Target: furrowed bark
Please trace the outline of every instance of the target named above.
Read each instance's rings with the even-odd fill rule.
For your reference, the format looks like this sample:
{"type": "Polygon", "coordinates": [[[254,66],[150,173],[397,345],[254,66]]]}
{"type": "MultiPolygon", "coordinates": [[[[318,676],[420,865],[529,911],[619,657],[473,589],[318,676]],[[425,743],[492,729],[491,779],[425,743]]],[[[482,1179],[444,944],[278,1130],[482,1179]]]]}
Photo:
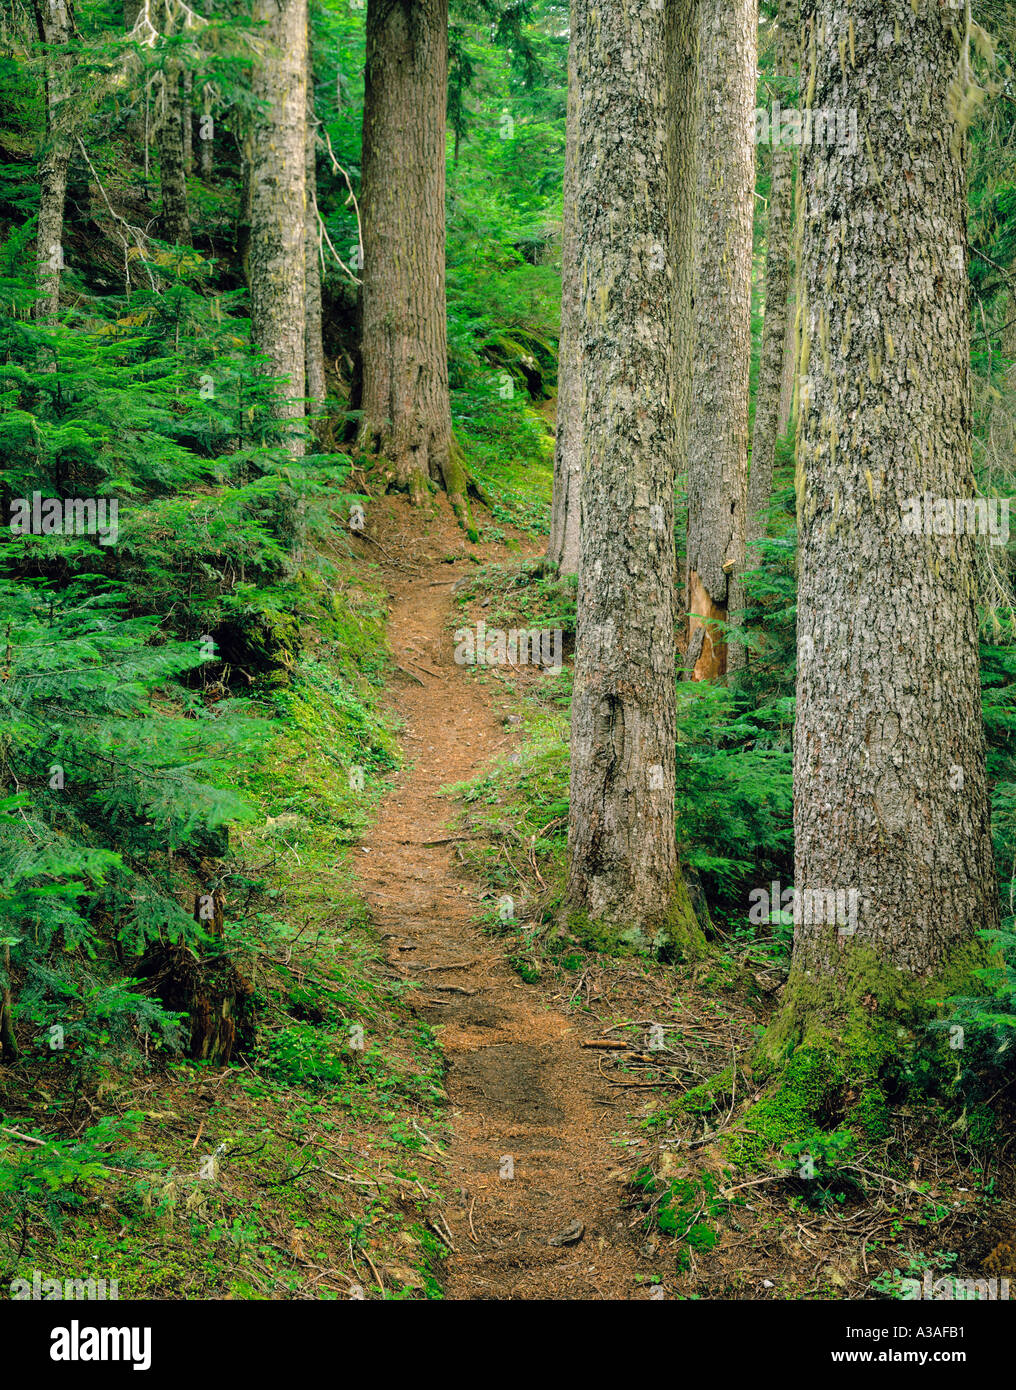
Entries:
{"type": "MultiPolygon", "coordinates": [[[[306,0],[262,0],[257,14],[272,26],[265,31],[268,50],[255,78],[255,95],[265,104],[253,123],[249,169],[250,226],[249,253],[252,336],[256,347],[268,357],[272,374],[287,379],[280,408],[282,418],[302,419],[304,390],[306,94],[306,0]]],[[[294,452],[302,452],[302,445],[294,437],[294,452]]]]}
{"type": "Polygon", "coordinates": [[[363,254],[361,303],[362,409],[358,441],[364,451],[381,456],[389,484],[407,490],[414,505],[423,502],[431,480],[444,487],[459,519],[467,527],[466,478],[452,441],[448,381],[444,243],[448,0],[367,0],[361,211],[363,254]]]}
{"type": "Polygon", "coordinates": [[[580,107],[577,231],[581,271],[578,346],[582,364],[582,533],[572,727],[568,890],[571,929],[591,943],[643,945],[695,955],[705,945],[679,867],[675,835],[675,607],[674,492],[682,419],[674,324],[691,295],[688,220],[694,179],[685,132],[674,127],[693,102],[695,27],[691,0],[667,0],[663,6],[598,6],[594,0],[575,0],[576,68],[580,107]]]}
{"type": "Polygon", "coordinates": [[[47,46],[45,65],[45,138],[38,171],[40,191],[36,257],[37,295],[35,314],[40,323],[53,323],[58,316],[61,273],[64,261],[63,252],[64,214],[73,120],[69,91],[70,59],[60,48],[70,42],[72,24],[66,0],[35,0],[35,18],[40,41],[47,46]]]}
{"type": "Polygon", "coordinates": [[[164,240],[178,246],[189,245],[191,238],[185,169],[183,68],[179,60],[168,60],[162,73],[161,116],[157,132],[162,200],[160,231],[164,240]]]}
{"type": "MultiPolygon", "coordinates": [[[[783,388],[787,338],[788,307],[791,285],[794,158],[794,146],[780,142],[779,132],[772,132],[772,165],[766,241],[765,283],[765,308],[748,488],[748,510],[746,522],[746,566],[753,569],[759,562],[758,552],[752,545],[764,536],[772,491],[773,473],[783,388]]],[[[776,50],[776,76],[787,79],[794,77],[800,18],[800,0],[781,0],[777,23],[776,50]]]]}
{"type": "Polygon", "coordinates": [[[799,544],[797,716],[794,735],[796,886],[803,893],[855,893],[853,921],[800,921],[779,1036],[789,1042],[847,998],[871,1028],[889,1011],[906,979],[945,979],[975,953],[975,933],[998,922],[979,681],[974,547],[987,541],[958,530],[941,509],[929,518],[924,502],[973,496],[965,189],[962,120],[966,83],[962,14],[931,0],[804,0],[804,60],[813,109],[855,114],[858,138],[840,143],[813,138],[801,148],[804,206],[797,484],[799,544]]]}
{"type": "Polygon", "coordinates": [[[568,62],[568,90],[562,230],[562,289],[553,493],[550,537],[547,558],[560,575],[577,574],[580,559],[581,399],[580,363],[578,357],[579,270],[577,249],[576,198],[578,183],[577,156],[579,122],[577,77],[575,67],[575,25],[573,20],[568,62]]]}
{"type": "Polygon", "coordinates": [[[687,598],[690,615],[687,666],[695,679],[714,678],[743,665],[744,648],[738,643],[730,650],[707,620],[724,620],[742,604],[739,576],[745,557],[749,383],[751,343],[751,283],[754,188],[754,113],[757,54],[757,0],[701,0],[699,56],[701,92],[698,165],[697,251],[695,273],[695,362],[688,458],[687,598]]]}

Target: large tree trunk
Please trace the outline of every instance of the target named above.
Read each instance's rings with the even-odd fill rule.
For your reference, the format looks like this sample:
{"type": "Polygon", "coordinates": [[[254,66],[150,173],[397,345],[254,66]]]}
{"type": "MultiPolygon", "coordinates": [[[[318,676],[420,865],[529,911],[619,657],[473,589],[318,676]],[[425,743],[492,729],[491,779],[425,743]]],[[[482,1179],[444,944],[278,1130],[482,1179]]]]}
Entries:
{"type": "Polygon", "coordinates": [[[362,375],[360,448],[384,457],[389,483],[407,490],[416,505],[426,496],[430,478],[444,486],[460,520],[467,521],[465,476],[453,448],[449,405],[445,279],[445,188],[448,39],[448,0],[367,0],[361,211],[363,243],[362,290],[362,375]]]}
{"type": "MultiPolygon", "coordinates": [[[[264,104],[253,124],[249,170],[250,231],[248,252],[252,334],[256,347],[268,357],[272,374],[286,379],[280,411],[282,418],[302,419],[305,375],[306,105],[306,0],[260,0],[256,16],[271,23],[267,31],[268,50],[256,69],[254,94],[264,104]]],[[[292,452],[302,452],[302,440],[293,434],[292,452]]]]}
{"type": "Polygon", "coordinates": [[[684,442],[676,373],[675,319],[687,322],[691,280],[687,229],[694,183],[688,116],[694,107],[694,7],[690,0],[668,0],[658,9],[575,0],[574,19],[580,111],[577,230],[581,268],[578,346],[582,364],[582,542],[572,723],[568,890],[572,929],[591,942],[628,942],[687,952],[701,951],[703,941],[679,868],[675,839],[675,605],[674,496],[677,453],[684,442]]]}
{"type": "MultiPolygon", "coordinates": [[[[787,432],[790,425],[796,375],[796,340],[795,327],[796,305],[796,290],[793,280],[789,292],[785,338],[783,355],[781,384],[777,426],[777,439],[782,439],[787,432]]],[[[795,224],[792,219],[791,230],[791,246],[796,244],[795,224]]],[[[796,216],[796,199],[792,216],[796,216]]]]}
{"type": "Polygon", "coordinates": [[[157,132],[162,200],[160,231],[163,239],[174,245],[190,245],[191,235],[188,209],[185,166],[183,69],[179,60],[167,60],[161,80],[161,116],[157,132]]]}
{"type": "Polygon", "coordinates": [[[308,36],[308,74],[307,87],[305,169],[306,191],[305,268],[305,359],[306,393],[311,409],[318,409],[325,401],[326,389],[322,332],[322,299],[320,245],[316,191],[316,160],[317,124],[314,107],[314,90],[312,78],[312,67],[308,36]]]}
{"type": "Polygon", "coordinates": [[[2,952],[4,979],[0,987],[0,1061],[14,1061],[19,1054],[19,1050],[13,1024],[13,993],[10,982],[11,961],[9,945],[4,945],[2,952]]]}
{"type": "MultiPolygon", "coordinates": [[[[781,144],[777,131],[772,140],[771,179],[766,238],[765,309],[748,489],[748,511],[746,523],[747,564],[750,569],[759,563],[759,554],[751,546],[765,535],[767,512],[770,504],[786,355],[788,308],[791,282],[794,158],[794,146],[781,144]]],[[[800,0],[780,0],[776,40],[776,75],[781,78],[793,77],[800,24],[800,0]]],[[[779,87],[781,102],[787,105],[786,84],[779,87]]]]}
{"type": "MultiPolygon", "coordinates": [[[[745,557],[755,145],[753,139],[757,51],[757,0],[701,0],[699,57],[701,96],[698,162],[697,250],[695,272],[695,355],[693,397],[688,452],[687,598],[690,613],[688,665],[695,679],[719,677],[728,669],[727,647],[707,620],[724,620],[741,604],[739,576],[745,557]]],[[[733,647],[728,663],[733,670],[743,664],[743,646],[733,647]]]]}
{"type": "Polygon", "coordinates": [[[193,173],[194,164],[193,155],[193,73],[189,70],[184,70],[182,84],[182,117],[183,159],[184,173],[188,176],[193,173]]]}
{"type": "Polygon", "coordinates": [[[213,102],[211,85],[207,83],[202,85],[201,98],[201,114],[198,127],[198,175],[205,183],[211,180],[214,162],[214,121],[212,113],[213,102]]]}
{"type": "Polygon", "coordinates": [[[785,1008],[771,1041],[786,1044],[827,1024],[833,1037],[882,1036],[883,1052],[872,1047],[868,1060],[899,1055],[895,1013],[909,987],[920,994],[923,976],[946,994],[962,991],[962,973],[975,957],[975,932],[998,924],[979,683],[974,550],[973,536],[914,532],[911,499],[968,499],[973,493],[963,137],[956,121],[964,84],[962,15],[932,0],[804,0],[811,107],[857,114],[858,140],[802,146],[804,207],[798,474],[799,569],[797,718],[794,737],[796,888],[803,893],[843,893],[839,924],[827,908],[798,923],[785,1008]]]}
{"type": "Polygon", "coordinates": [[[580,365],[578,357],[579,272],[576,209],[578,182],[577,156],[579,121],[577,78],[575,64],[575,22],[572,18],[568,60],[568,87],[562,229],[562,287],[553,494],[550,537],[547,558],[561,575],[577,574],[580,560],[581,402],[580,365]]]}
{"type": "MultiPolygon", "coordinates": [[[[68,167],[71,144],[72,107],[68,92],[69,60],[59,49],[50,48],[45,58],[45,142],[38,170],[40,193],[36,254],[37,282],[36,319],[43,323],[53,323],[58,315],[61,271],[63,264],[63,233],[68,167]]],[[[71,22],[66,0],[36,0],[35,11],[39,40],[48,46],[67,45],[71,35],[71,22]]]]}

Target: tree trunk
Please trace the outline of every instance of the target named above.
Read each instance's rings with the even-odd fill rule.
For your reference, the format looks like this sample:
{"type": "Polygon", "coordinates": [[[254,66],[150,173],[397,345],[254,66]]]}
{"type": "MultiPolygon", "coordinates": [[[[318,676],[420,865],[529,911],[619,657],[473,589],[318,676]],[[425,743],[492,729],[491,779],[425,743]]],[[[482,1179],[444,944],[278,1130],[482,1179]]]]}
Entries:
{"type": "MultiPolygon", "coordinates": [[[[695,364],[688,456],[687,594],[691,616],[687,664],[695,679],[721,677],[728,668],[727,646],[706,620],[724,620],[741,604],[739,575],[745,559],[754,179],[753,119],[757,60],[757,0],[701,0],[699,53],[701,96],[698,163],[697,250],[695,272],[695,364]]],[[[744,648],[738,644],[730,651],[731,670],[743,665],[744,648]]]]}
{"type": "Polygon", "coordinates": [[[162,200],[160,231],[164,240],[176,246],[189,246],[191,238],[186,184],[183,124],[184,116],[182,64],[177,60],[167,60],[162,75],[161,117],[157,132],[162,200]]]}
{"type": "Polygon", "coordinates": [[[842,892],[845,912],[801,908],[784,1011],[770,1042],[786,1044],[827,1025],[833,1038],[883,1037],[870,1059],[899,1057],[897,1022],[903,995],[933,980],[935,997],[963,991],[963,976],[976,956],[975,932],[998,925],[979,682],[975,572],[975,537],[947,533],[947,516],[925,529],[924,500],[970,498],[973,492],[963,136],[956,117],[964,95],[963,16],[933,0],[804,0],[808,88],[814,109],[856,113],[858,140],[802,144],[804,211],[797,483],[799,540],[797,717],[794,736],[796,889],[807,894],[842,892]]]}
{"type": "Polygon", "coordinates": [[[576,219],[576,198],[578,183],[577,154],[579,121],[577,75],[575,69],[575,23],[572,19],[568,61],[568,90],[562,228],[562,287],[553,494],[550,537],[547,558],[560,575],[577,574],[580,556],[581,399],[580,366],[577,353],[579,300],[580,291],[576,219]]]}
{"type": "Polygon", "coordinates": [[[326,396],[322,327],[322,305],[320,241],[316,195],[316,153],[317,131],[311,61],[308,35],[308,78],[307,85],[305,171],[306,189],[305,268],[305,355],[306,393],[311,409],[321,408],[326,396]]]}
{"type": "MultiPolygon", "coordinates": [[[[53,323],[58,316],[61,272],[63,265],[63,235],[68,166],[71,146],[72,106],[68,92],[69,60],[65,54],[51,48],[45,59],[45,142],[38,170],[40,193],[36,254],[37,282],[36,319],[43,323],[53,323]]],[[[71,35],[71,22],[66,0],[36,0],[35,15],[40,41],[48,46],[67,45],[71,35]]]]}
{"type": "Polygon", "coordinates": [[[193,75],[191,71],[185,69],[182,80],[182,126],[184,175],[190,175],[193,171],[194,164],[193,157],[193,75]]]}
{"type": "Polygon", "coordinates": [[[9,946],[4,945],[3,950],[3,966],[5,978],[0,988],[0,1061],[13,1061],[19,1056],[19,1051],[13,1025],[13,992],[10,985],[11,959],[9,946]]]}
{"type": "MultiPolygon", "coordinates": [[[[793,279],[789,288],[781,375],[781,383],[777,427],[777,439],[782,439],[786,434],[790,425],[793,404],[796,370],[796,342],[795,327],[796,305],[796,289],[793,279]]],[[[795,245],[797,240],[794,219],[796,215],[796,202],[795,200],[791,226],[791,246],[795,245]]]]}
{"type": "MultiPolygon", "coordinates": [[[[770,504],[783,384],[787,336],[788,306],[791,282],[794,158],[793,146],[781,143],[778,131],[772,138],[771,181],[766,238],[765,309],[748,489],[748,510],[746,524],[746,557],[748,569],[759,564],[758,551],[751,546],[766,534],[766,516],[770,504]]],[[[800,18],[800,0],[780,0],[776,41],[776,76],[787,79],[794,75],[800,18]]],[[[786,84],[780,86],[780,98],[785,100],[786,84]]]]}
{"type": "Polygon", "coordinates": [[[694,7],[690,0],[668,0],[660,9],[574,0],[576,67],[580,110],[577,229],[581,270],[577,344],[582,364],[582,541],[572,723],[568,893],[571,929],[590,943],[648,944],[667,951],[699,952],[704,944],[678,864],[674,819],[675,765],[675,606],[674,491],[681,430],[677,337],[691,291],[687,228],[694,181],[687,116],[694,106],[694,7]]]}
{"type": "MultiPolygon", "coordinates": [[[[253,93],[264,105],[252,124],[249,167],[250,227],[248,252],[252,335],[255,346],[268,357],[271,374],[285,379],[279,409],[280,418],[304,418],[305,350],[306,138],[306,0],[260,0],[256,17],[269,21],[267,53],[256,69],[253,93]]],[[[303,452],[302,436],[293,435],[290,449],[295,455],[303,452]]]]}
{"type": "Polygon", "coordinates": [[[203,182],[209,182],[212,178],[214,158],[214,122],[212,114],[212,88],[207,82],[202,88],[201,99],[201,117],[198,130],[198,173],[203,182]]]}
{"type": "Polygon", "coordinates": [[[359,446],[384,457],[389,483],[407,490],[414,505],[425,499],[430,478],[444,486],[459,519],[468,525],[465,476],[452,443],[448,381],[445,276],[445,188],[448,39],[448,0],[367,0],[361,211],[363,241],[361,354],[363,376],[359,446]]]}

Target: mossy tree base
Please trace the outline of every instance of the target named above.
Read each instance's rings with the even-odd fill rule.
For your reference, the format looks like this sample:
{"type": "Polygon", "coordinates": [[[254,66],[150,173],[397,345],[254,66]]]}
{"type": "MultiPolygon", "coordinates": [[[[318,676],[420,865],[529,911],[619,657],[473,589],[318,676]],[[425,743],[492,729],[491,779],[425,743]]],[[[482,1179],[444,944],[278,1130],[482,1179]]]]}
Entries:
{"type": "Polygon", "coordinates": [[[662,909],[639,920],[619,911],[593,916],[586,910],[574,906],[566,910],[565,925],[583,946],[610,954],[647,950],[660,959],[670,961],[703,959],[708,953],[708,946],[694,909],[686,882],[680,873],[676,876],[669,898],[662,909]]]}
{"type": "Polygon", "coordinates": [[[928,1025],[940,1017],[948,998],[980,991],[974,971],[986,961],[986,948],[976,941],[957,948],[932,976],[916,977],[887,965],[867,946],[845,951],[840,969],[834,975],[817,975],[793,967],[779,1008],[760,1042],[753,1059],[756,1077],[769,1078],[768,1091],[744,1114],[736,1132],[724,1142],[728,1154],[740,1167],[754,1167],[789,1146],[841,1126],[869,1142],[883,1142],[891,1133],[891,1110],[918,1081],[951,1080],[955,1072],[946,1035],[936,1044],[928,1033],[928,1025]]]}
{"type": "Polygon", "coordinates": [[[434,489],[443,490],[460,525],[471,541],[476,542],[479,537],[470,513],[469,496],[485,501],[481,490],[464,467],[462,451],[453,436],[446,448],[430,451],[427,468],[422,466],[419,456],[423,451],[417,448],[408,451],[396,447],[390,430],[363,426],[357,444],[364,453],[376,455],[381,462],[381,470],[388,490],[406,492],[412,506],[417,507],[424,505],[434,489]]]}

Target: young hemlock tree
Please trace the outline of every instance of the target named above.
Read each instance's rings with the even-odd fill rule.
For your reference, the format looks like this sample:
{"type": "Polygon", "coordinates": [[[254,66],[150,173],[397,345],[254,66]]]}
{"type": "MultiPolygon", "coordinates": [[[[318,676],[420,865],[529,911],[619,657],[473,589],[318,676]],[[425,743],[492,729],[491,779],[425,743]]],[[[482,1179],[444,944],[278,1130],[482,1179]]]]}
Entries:
{"type": "MultiPolygon", "coordinates": [[[[755,180],[754,113],[757,57],[757,0],[700,0],[699,49],[701,96],[699,128],[694,377],[688,451],[687,595],[690,617],[687,665],[695,679],[723,676],[728,666],[727,648],[713,624],[741,606],[739,574],[744,565],[751,335],[752,246],[755,180]]],[[[732,669],[743,664],[744,646],[735,644],[728,659],[732,669]]]]}
{"type": "Polygon", "coordinates": [[[784,1007],[768,1038],[772,1049],[821,1036],[838,1046],[863,1037],[868,1066],[899,1054],[898,1017],[927,994],[946,998],[978,959],[977,931],[997,926],[998,906],[990,831],[977,644],[976,546],[953,502],[973,496],[963,127],[970,98],[964,15],[933,0],[813,1],[805,5],[806,86],[814,112],[856,113],[857,139],[822,139],[817,122],[801,148],[804,208],[797,485],[799,544],[797,719],[794,734],[796,888],[805,895],[784,1007]]]}
{"type": "MultiPolygon", "coordinates": [[[[771,499],[776,444],[779,433],[791,277],[794,181],[794,145],[780,141],[780,133],[770,127],[771,153],[771,178],[766,227],[765,309],[748,486],[748,509],[746,527],[747,566],[752,569],[758,562],[758,555],[751,545],[765,535],[765,518],[771,499]]],[[[800,21],[800,0],[780,0],[775,35],[777,91],[781,106],[789,106],[789,84],[795,73],[800,21]]]]}
{"type": "Polygon", "coordinates": [[[407,491],[414,505],[423,502],[431,480],[444,487],[457,516],[468,525],[465,477],[452,440],[448,379],[445,273],[445,183],[448,41],[448,0],[368,0],[361,186],[362,254],[361,326],[362,391],[359,447],[383,457],[390,484],[407,491]]]}
{"type": "Polygon", "coordinates": [[[580,291],[576,215],[578,179],[578,87],[575,66],[575,24],[573,18],[569,45],[565,167],[563,188],[561,325],[559,342],[553,495],[548,560],[561,575],[577,574],[580,556],[581,421],[582,417],[580,367],[578,352],[578,320],[580,291]]]}
{"type": "MultiPolygon", "coordinates": [[[[261,38],[265,52],[254,68],[254,95],[261,105],[254,118],[249,161],[250,230],[249,259],[252,339],[267,357],[273,374],[286,380],[283,416],[300,421],[304,415],[305,375],[305,311],[307,36],[306,0],[262,0],[256,15],[267,23],[261,38]]],[[[293,454],[303,453],[303,437],[294,430],[290,447],[293,454]]]]}
{"type": "Polygon", "coordinates": [[[687,89],[694,76],[693,5],[686,0],[669,0],[661,7],[608,6],[577,0],[574,9],[577,81],[580,106],[577,227],[582,280],[577,344],[582,363],[582,542],[572,717],[568,893],[573,929],[588,940],[642,944],[693,954],[704,944],[679,868],[675,835],[675,607],[674,497],[677,455],[682,445],[674,319],[691,291],[686,217],[694,179],[685,132],[675,129],[691,105],[687,89]]]}

